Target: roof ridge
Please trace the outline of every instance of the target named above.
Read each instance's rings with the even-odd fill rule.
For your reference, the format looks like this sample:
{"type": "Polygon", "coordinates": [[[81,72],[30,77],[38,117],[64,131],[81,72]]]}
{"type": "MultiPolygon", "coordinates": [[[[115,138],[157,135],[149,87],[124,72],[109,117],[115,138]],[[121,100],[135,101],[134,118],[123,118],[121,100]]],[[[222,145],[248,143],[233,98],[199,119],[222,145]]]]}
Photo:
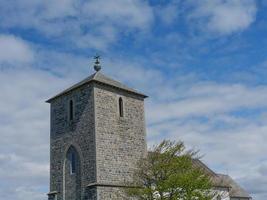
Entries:
{"type": "Polygon", "coordinates": [[[92,74],[81,81],[73,85],[59,93],[46,101],[46,102],[50,103],[51,101],[52,100],[58,97],[75,89],[83,85],[91,82],[94,81],[108,85],[122,90],[128,91],[128,92],[136,94],[144,98],[148,97],[146,95],[141,93],[134,89],[130,88],[127,86],[109,77],[98,71],[93,74],[92,74]]]}
{"type": "Polygon", "coordinates": [[[201,160],[199,159],[201,158],[195,158],[197,159],[193,159],[197,162],[208,171],[214,175],[217,176],[217,173],[215,172],[210,168],[201,160]]]}

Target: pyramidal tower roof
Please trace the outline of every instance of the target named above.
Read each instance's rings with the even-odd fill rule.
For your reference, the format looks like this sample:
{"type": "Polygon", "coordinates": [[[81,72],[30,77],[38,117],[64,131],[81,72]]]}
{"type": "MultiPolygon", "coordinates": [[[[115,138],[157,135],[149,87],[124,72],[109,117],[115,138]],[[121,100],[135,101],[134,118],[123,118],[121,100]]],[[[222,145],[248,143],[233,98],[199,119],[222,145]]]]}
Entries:
{"type": "Polygon", "coordinates": [[[96,72],[83,80],[77,83],[56,95],[46,101],[47,102],[49,103],[53,100],[60,96],[69,92],[83,85],[93,82],[104,84],[112,87],[126,91],[140,96],[144,98],[148,97],[144,94],[139,92],[134,89],[130,88],[127,86],[121,83],[106,76],[99,71],[96,72]]]}

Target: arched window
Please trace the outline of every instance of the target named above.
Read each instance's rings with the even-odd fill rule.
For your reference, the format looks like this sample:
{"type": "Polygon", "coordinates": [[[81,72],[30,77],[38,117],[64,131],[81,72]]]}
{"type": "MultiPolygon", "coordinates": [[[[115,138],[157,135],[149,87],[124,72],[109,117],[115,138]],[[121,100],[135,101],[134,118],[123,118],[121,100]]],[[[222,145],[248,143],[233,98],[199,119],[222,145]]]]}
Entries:
{"type": "Polygon", "coordinates": [[[123,113],[124,115],[123,110],[123,101],[121,97],[119,99],[119,111],[120,117],[123,117],[123,113]]]}
{"type": "Polygon", "coordinates": [[[63,198],[59,198],[62,200],[62,199],[67,200],[82,200],[81,195],[82,191],[81,184],[82,177],[81,158],[78,150],[75,146],[71,145],[70,145],[66,153],[64,162],[63,177],[63,183],[62,181],[63,189],[63,198]]]}
{"type": "Polygon", "coordinates": [[[71,146],[68,151],[67,154],[68,162],[70,173],[71,174],[72,174],[76,173],[77,169],[78,165],[77,167],[79,161],[78,154],[76,150],[73,146],[71,146]]]}
{"type": "Polygon", "coordinates": [[[73,100],[70,100],[69,103],[69,120],[73,120],[73,100]]]}

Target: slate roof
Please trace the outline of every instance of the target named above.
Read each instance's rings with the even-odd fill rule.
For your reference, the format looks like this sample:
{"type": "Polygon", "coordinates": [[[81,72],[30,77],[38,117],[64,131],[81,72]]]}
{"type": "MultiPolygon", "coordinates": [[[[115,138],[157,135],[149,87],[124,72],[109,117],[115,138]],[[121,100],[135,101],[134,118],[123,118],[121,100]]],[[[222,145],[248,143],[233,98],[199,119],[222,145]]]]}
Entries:
{"type": "Polygon", "coordinates": [[[108,77],[98,71],[99,72],[97,72],[93,74],[81,81],[56,95],[46,101],[47,102],[49,103],[54,99],[75,89],[81,86],[92,82],[96,82],[100,83],[123,90],[130,92],[143,97],[144,98],[148,97],[146,95],[139,92],[134,89],[130,88],[123,84],[108,77]]]}
{"type": "Polygon", "coordinates": [[[223,182],[230,186],[230,197],[243,198],[251,199],[251,196],[242,188],[233,180],[230,176],[222,174],[218,174],[218,175],[223,182]]]}
{"type": "Polygon", "coordinates": [[[233,180],[230,176],[222,174],[218,174],[213,171],[208,167],[203,162],[198,159],[194,159],[193,162],[194,165],[203,169],[205,173],[211,177],[211,180],[214,187],[224,187],[229,188],[229,194],[231,198],[238,198],[247,199],[251,199],[251,196],[242,188],[233,180]]]}
{"type": "Polygon", "coordinates": [[[217,174],[206,165],[200,160],[198,159],[193,159],[193,165],[199,168],[204,169],[204,171],[207,175],[212,176],[216,176],[217,174]]]}
{"type": "Polygon", "coordinates": [[[194,159],[193,161],[193,165],[201,169],[203,169],[204,173],[210,177],[211,179],[211,181],[214,187],[219,187],[230,188],[229,185],[224,182],[221,178],[222,177],[219,177],[217,173],[216,173],[212,170],[200,160],[198,159],[194,159]]]}

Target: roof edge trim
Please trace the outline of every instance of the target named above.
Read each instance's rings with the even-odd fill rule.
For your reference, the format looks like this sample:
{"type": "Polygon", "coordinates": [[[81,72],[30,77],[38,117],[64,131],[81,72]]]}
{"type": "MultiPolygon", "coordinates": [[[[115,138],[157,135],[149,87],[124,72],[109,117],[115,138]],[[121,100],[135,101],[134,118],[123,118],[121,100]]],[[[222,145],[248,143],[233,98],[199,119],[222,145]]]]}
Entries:
{"type": "Polygon", "coordinates": [[[144,94],[137,92],[132,91],[119,87],[112,85],[96,80],[92,79],[93,80],[89,80],[89,81],[77,86],[78,87],[75,87],[70,90],[59,94],[52,97],[45,101],[46,103],[50,103],[55,99],[65,94],[69,93],[78,88],[87,84],[89,84],[93,82],[94,82],[106,85],[120,90],[126,91],[133,94],[140,96],[144,98],[147,98],[148,96],[144,94]]]}

